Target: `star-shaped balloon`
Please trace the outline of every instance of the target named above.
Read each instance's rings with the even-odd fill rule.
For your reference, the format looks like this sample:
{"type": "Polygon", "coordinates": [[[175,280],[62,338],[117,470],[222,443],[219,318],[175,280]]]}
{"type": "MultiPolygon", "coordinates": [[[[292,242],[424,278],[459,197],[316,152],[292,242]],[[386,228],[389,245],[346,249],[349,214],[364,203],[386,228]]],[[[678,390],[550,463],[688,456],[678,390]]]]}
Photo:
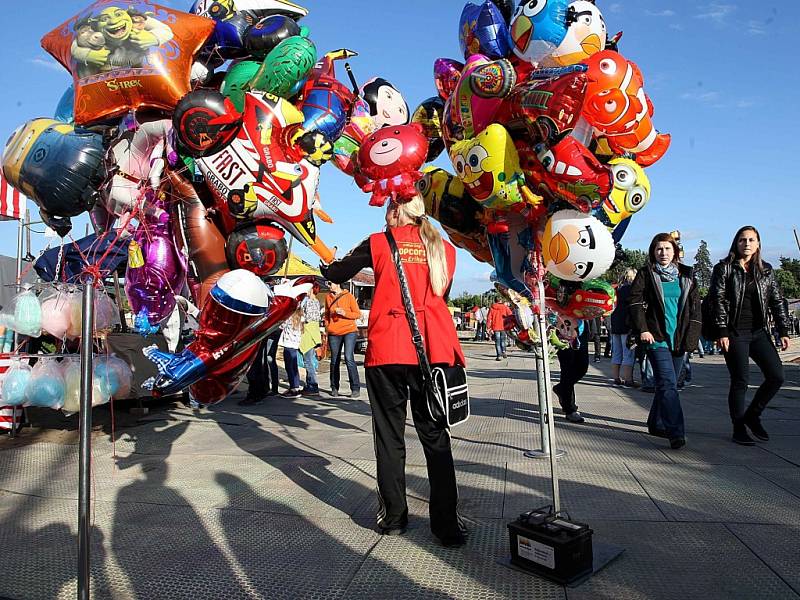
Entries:
{"type": "Polygon", "coordinates": [[[115,116],[140,107],[171,109],[190,88],[190,71],[194,57],[214,29],[214,20],[163,7],[145,0],[99,0],[43,37],[41,45],[72,73],[75,87],[74,117],[77,124],[84,124],[115,116]]]}

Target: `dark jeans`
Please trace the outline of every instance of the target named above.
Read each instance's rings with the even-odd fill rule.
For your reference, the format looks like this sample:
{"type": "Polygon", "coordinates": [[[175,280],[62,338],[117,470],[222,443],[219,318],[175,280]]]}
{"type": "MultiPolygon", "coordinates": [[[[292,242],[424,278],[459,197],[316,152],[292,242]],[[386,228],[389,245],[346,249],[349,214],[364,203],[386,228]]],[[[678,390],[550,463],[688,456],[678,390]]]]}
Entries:
{"type": "Polygon", "coordinates": [[[483,322],[478,322],[476,328],[476,333],[473,341],[481,341],[485,339],[486,335],[486,325],[485,321],[483,322]]]}
{"type": "Polygon", "coordinates": [[[729,394],[729,409],[731,418],[734,423],[740,422],[748,416],[759,417],[769,402],[784,383],[784,371],[781,361],[769,335],[766,330],[762,329],[747,335],[731,336],[729,350],[724,355],[731,379],[729,394]],[[760,369],[764,377],[764,381],[756,392],[749,407],[745,409],[745,397],[749,381],[749,364],[748,357],[752,359],[760,369]]]}
{"type": "Polygon", "coordinates": [[[284,361],[290,388],[292,390],[296,390],[302,388],[299,373],[298,358],[299,350],[297,349],[284,347],[284,361]]]}
{"type": "Polygon", "coordinates": [[[406,498],[405,465],[406,453],[404,436],[408,402],[410,401],[414,425],[424,450],[430,487],[430,500],[429,507],[431,530],[440,537],[452,536],[460,533],[461,523],[457,513],[458,494],[449,432],[428,417],[421,373],[418,366],[404,365],[385,365],[366,368],[366,384],[372,412],[374,442],[377,466],[377,480],[380,505],[377,520],[379,527],[392,528],[406,527],[408,520],[408,510],[406,498]]]}
{"type": "Polygon", "coordinates": [[[506,340],[504,331],[494,331],[493,336],[495,345],[496,355],[499,358],[506,355],[506,340]]]}
{"type": "Polygon", "coordinates": [[[261,343],[253,364],[247,373],[248,385],[248,397],[258,399],[260,399],[266,395],[267,391],[274,393],[278,393],[278,368],[275,360],[278,346],[277,343],[280,336],[280,329],[276,334],[274,334],[261,343]]]}
{"type": "Polygon", "coordinates": [[[344,359],[347,369],[351,392],[357,392],[360,388],[360,383],[354,355],[355,347],[357,339],[357,333],[353,332],[342,336],[330,335],[328,337],[331,352],[330,375],[331,389],[339,390],[340,378],[340,372],[341,352],[343,346],[344,348],[344,359]]]}
{"type": "Polygon", "coordinates": [[[655,384],[655,392],[647,423],[649,430],[664,430],[670,439],[685,437],[684,420],[677,384],[677,380],[682,368],[684,359],[684,355],[674,356],[668,348],[652,348],[647,350],[647,357],[653,369],[655,384]]]}
{"type": "Polygon", "coordinates": [[[565,414],[569,414],[577,410],[574,387],[587,372],[589,363],[588,334],[588,328],[585,328],[579,339],[580,346],[576,349],[570,348],[557,352],[560,368],[559,383],[553,387],[562,409],[565,414]]]}

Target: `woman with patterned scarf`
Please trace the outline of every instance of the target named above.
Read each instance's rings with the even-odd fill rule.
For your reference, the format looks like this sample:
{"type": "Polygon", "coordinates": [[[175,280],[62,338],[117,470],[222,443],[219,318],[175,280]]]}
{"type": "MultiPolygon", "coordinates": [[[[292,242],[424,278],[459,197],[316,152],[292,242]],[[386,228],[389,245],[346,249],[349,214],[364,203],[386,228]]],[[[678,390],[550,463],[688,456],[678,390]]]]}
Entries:
{"type": "Polygon", "coordinates": [[[697,284],[691,268],[679,263],[679,247],[669,233],[659,233],[650,242],[648,264],[638,271],[631,288],[629,309],[634,333],[645,347],[648,359],[653,366],[655,381],[655,393],[647,424],[649,433],[654,436],[668,438],[672,449],[679,449],[686,444],[683,416],[677,382],[682,367],[684,354],[697,347],[701,326],[701,310],[697,284]]]}

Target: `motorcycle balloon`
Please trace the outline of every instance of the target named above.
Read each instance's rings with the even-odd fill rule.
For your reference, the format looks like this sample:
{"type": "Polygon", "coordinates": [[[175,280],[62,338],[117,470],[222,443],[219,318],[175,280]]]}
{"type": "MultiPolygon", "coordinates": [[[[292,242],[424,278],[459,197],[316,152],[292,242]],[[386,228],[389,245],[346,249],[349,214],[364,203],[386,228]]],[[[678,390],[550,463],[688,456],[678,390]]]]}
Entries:
{"type": "Polygon", "coordinates": [[[34,201],[52,217],[65,217],[76,216],[92,208],[98,196],[97,190],[105,176],[104,158],[105,154],[101,135],[50,119],[34,119],[19,127],[12,135],[6,145],[3,155],[3,172],[8,182],[34,201]]]}
{"type": "Polygon", "coordinates": [[[189,78],[194,56],[214,30],[215,21],[140,0],[117,6],[107,0],[99,0],[44,36],[41,45],[72,73],[75,90],[75,122],[82,124],[104,119],[143,107],[171,110],[182,96],[189,92],[189,78]]]}
{"type": "Polygon", "coordinates": [[[217,153],[231,143],[236,136],[241,126],[241,116],[230,102],[226,100],[222,93],[208,89],[199,89],[191,92],[182,98],[178,103],[173,114],[173,124],[178,140],[190,155],[196,157],[208,156],[217,153]]]}
{"type": "Polygon", "coordinates": [[[226,254],[229,266],[233,269],[245,269],[261,277],[266,277],[277,273],[284,264],[288,256],[288,250],[283,230],[267,224],[256,224],[254,225],[247,225],[234,231],[228,238],[226,245],[226,254]]]}

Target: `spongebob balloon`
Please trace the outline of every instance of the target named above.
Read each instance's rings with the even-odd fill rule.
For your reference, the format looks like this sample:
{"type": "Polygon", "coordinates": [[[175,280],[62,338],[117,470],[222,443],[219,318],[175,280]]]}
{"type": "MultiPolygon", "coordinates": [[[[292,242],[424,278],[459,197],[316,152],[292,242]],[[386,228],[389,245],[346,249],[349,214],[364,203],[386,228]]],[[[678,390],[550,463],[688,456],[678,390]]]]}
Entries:
{"type": "Polygon", "coordinates": [[[495,123],[490,125],[474,138],[455,143],[450,150],[450,157],[458,175],[470,195],[487,209],[508,209],[513,206],[525,202],[536,205],[541,201],[541,197],[534,195],[526,185],[524,175],[520,167],[518,153],[508,132],[503,126],[495,123]]]}
{"type": "Polygon", "coordinates": [[[517,8],[512,20],[510,34],[513,51],[518,57],[531,63],[537,63],[549,54],[563,42],[567,32],[567,21],[566,17],[569,0],[523,0],[517,8]]]}
{"type": "Polygon", "coordinates": [[[612,264],[615,254],[615,246],[610,232],[599,220],[590,215],[572,209],[556,211],[548,220],[545,226],[542,242],[542,253],[546,269],[555,276],[569,281],[583,281],[600,277],[612,264]]]}
{"type": "Polygon", "coordinates": [[[612,173],[613,189],[600,206],[592,211],[592,214],[612,231],[623,221],[640,210],[646,205],[650,198],[651,188],[649,180],[643,169],[635,161],[625,158],[614,158],[609,163],[612,173]]]}
{"type": "Polygon", "coordinates": [[[544,62],[551,66],[566,66],[576,64],[605,49],[607,37],[606,25],[603,16],[593,2],[586,0],[577,0],[568,6],[566,20],[568,29],[565,37],[555,50],[544,62]]]}

